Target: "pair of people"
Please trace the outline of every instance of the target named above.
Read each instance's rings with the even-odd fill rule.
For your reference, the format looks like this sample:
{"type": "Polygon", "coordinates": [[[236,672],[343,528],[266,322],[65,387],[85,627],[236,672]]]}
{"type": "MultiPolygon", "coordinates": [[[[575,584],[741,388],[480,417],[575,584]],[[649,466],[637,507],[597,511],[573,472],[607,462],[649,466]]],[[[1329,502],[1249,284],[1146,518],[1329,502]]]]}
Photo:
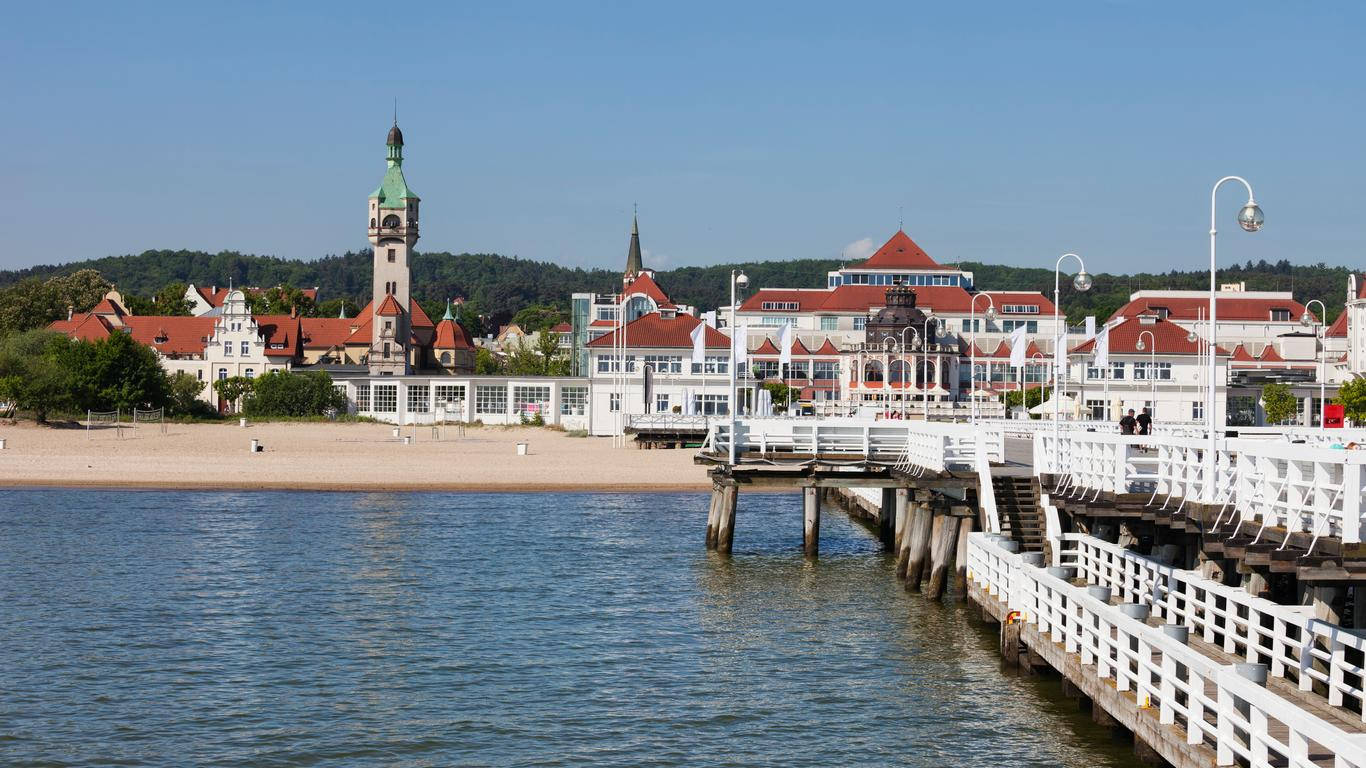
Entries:
{"type": "Polygon", "coordinates": [[[1143,408],[1142,413],[1135,417],[1135,412],[1132,408],[1118,421],[1122,435],[1151,435],[1152,421],[1148,408],[1143,408]]]}

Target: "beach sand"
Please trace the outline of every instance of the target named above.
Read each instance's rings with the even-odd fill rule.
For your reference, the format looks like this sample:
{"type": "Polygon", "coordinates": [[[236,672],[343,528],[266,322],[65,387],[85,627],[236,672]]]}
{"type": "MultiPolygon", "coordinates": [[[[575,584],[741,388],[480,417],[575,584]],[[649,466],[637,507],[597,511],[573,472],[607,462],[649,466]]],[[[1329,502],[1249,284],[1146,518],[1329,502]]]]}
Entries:
{"type": "Polygon", "coordinates": [[[121,439],[113,429],[69,429],[0,422],[0,436],[7,444],[0,452],[0,486],[37,486],[205,489],[570,491],[699,491],[711,488],[705,467],[693,465],[694,449],[644,450],[614,447],[610,438],[573,437],[550,429],[527,427],[469,427],[462,438],[455,427],[445,427],[438,441],[429,427],[404,428],[403,435],[416,435],[408,446],[392,438],[392,425],[341,423],[261,423],[242,428],[235,422],[220,424],[168,424],[164,435],[155,424],[123,430],[121,439]],[[265,450],[254,454],[248,450],[251,439],[258,439],[265,450]],[[516,455],[517,442],[528,442],[529,455],[516,455]]]}

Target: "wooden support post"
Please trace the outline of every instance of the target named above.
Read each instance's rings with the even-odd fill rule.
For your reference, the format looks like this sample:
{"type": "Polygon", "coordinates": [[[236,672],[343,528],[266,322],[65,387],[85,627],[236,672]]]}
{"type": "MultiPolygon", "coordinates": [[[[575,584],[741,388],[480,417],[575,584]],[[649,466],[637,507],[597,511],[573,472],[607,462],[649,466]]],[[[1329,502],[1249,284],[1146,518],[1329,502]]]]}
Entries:
{"type": "MultiPolygon", "coordinates": [[[[907,504],[909,497],[909,488],[897,488],[889,489],[894,508],[894,528],[892,540],[892,551],[899,554],[907,522],[907,504]]],[[[885,504],[889,495],[885,490],[883,496],[885,504]]]]}
{"type": "Polygon", "coordinates": [[[895,552],[895,531],[893,517],[895,502],[895,489],[889,488],[882,488],[881,497],[877,519],[879,526],[879,538],[884,547],[895,552]]]}
{"type": "Polygon", "coordinates": [[[710,498],[708,513],[706,535],[706,549],[715,549],[717,544],[717,532],[719,521],[721,502],[723,495],[722,487],[718,484],[714,484],[710,498]]]}
{"type": "Polygon", "coordinates": [[[936,518],[933,528],[933,538],[930,576],[926,596],[932,599],[940,599],[948,582],[948,571],[955,553],[959,529],[959,518],[943,515],[936,518]]]}
{"type": "Polygon", "coordinates": [[[915,511],[909,506],[910,494],[908,488],[898,488],[895,493],[896,515],[899,531],[897,535],[897,558],[896,573],[899,578],[905,578],[910,555],[910,532],[912,528],[912,517],[915,511]]]}
{"type": "Polygon", "coordinates": [[[1020,663],[1020,633],[1023,625],[1018,622],[1003,622],[1000,626],[1000,651],[1007,667],[1018,667],[1020,663]]]}
{"type": "Polygon", "coordinates": [[[956,575],[955,580],[955,589],[959,595],[967,595],[966,567],[967,561],[967,550],[969,535],[973,530],[976,518],[969,516],[958,518],[959,525],[954,563],[956,575]]]}
{"type": "Polygon", "coordinates": [[[808,487],[803,489],[804,513],[804,551],[806,555],[813,556],[818,554],[820,515],[820,504],[816,487],[808,487]]]}
{"type": "Polygon", "coordinates": [[[734,525],[738,496],[738,487],[734,482],[725,484],[722,488],[721,503],[718,516],[717,541],[716,549],[720,552],[726,554],[730,554],[732,550],[734,525]]]}
{"type": "Polygon", "coordinates": [[[932,511],[927,504],[919,503],[915,508],[908,533],[909,542],[908,563],[905,575],[907,590],[915,590],[919,588],[928,557],[934,518],[932,511]]]}

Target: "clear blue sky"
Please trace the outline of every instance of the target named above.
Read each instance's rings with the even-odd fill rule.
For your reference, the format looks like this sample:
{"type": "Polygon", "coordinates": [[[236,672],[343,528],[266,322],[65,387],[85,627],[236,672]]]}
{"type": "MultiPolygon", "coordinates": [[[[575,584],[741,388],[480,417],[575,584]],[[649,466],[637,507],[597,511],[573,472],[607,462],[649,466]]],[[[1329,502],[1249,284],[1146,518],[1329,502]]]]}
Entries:
{"type": "Polygon", "coordinates": [[[227,249],[305,259],[364,246],[365,198],[379,182],[394,96],[406,139],[407,179],[424,200],[422,249],[503,253],[573,265],[618,267],[624,260],[632,202],[638,202],[648,267],[738,260],[831,257],[866,237],[878,245],[895,230],[901,206],[907,231],[936,259],[1047,266],[1066,249],[1082,252],[1093,272],[1199,267],[1205,258],[1209,187],[1219,176],[1235,172],[1252,180],[1269,220],[1262,234],[1246,236],[1232,225],[1242,194],[1229,186],[1221,199],[1221,263],[1261,258],[1362,266],[1366,106],[1366,5],[1359,3],[820,3],[410,4],[10,4],[0,31],[0,91],[7,109],[0,130],[0,218],[7,236],[0,269],[160,248],[227,249]]]}

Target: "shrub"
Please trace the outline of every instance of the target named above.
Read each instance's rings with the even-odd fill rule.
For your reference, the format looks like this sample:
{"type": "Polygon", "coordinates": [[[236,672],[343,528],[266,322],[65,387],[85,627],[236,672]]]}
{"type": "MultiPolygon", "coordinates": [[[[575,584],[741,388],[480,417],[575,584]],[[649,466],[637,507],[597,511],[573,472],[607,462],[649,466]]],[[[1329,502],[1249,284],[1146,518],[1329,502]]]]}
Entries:
{"type": "Polygon", "coordinates": [[[326,372],[316,371],[294,373],[283,371],[271,371],[254,380],[252,390],[245,398],[244,410],[247,415],[253,417],[300,417],[319,416],[329,409],[345,412],[347,405],[345,395],[333,388],[331,377],[326,372]]]}

